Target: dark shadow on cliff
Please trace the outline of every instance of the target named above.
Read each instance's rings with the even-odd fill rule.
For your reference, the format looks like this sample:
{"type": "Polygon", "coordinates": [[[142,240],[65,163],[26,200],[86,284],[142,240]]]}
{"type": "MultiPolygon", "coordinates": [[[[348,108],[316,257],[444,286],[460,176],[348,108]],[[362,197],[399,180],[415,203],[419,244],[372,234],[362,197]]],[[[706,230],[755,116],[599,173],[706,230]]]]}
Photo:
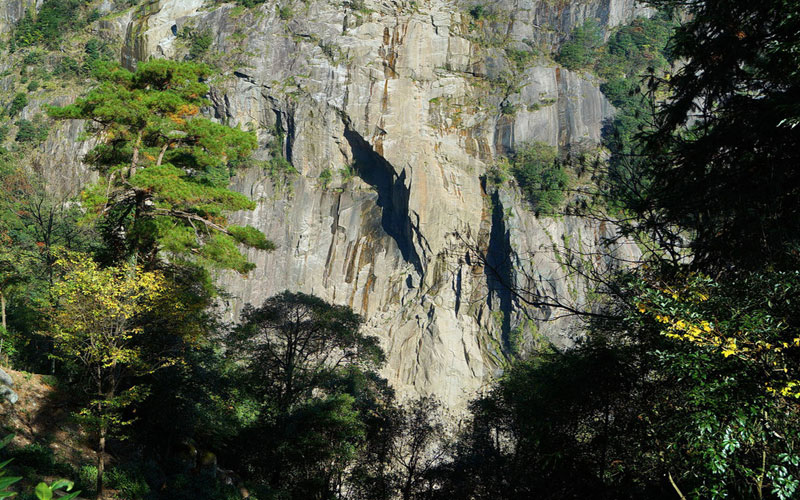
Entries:
{"type": "Polygon", "coordinates": [[[384,231],[395,240],[404,260],[411,263],[418,273],[422,274],[422,265],[412,242],[412,228],[408,213],[409,190],[405,185],[405,172],[398,176],[392,166],[380,155],[356,132],[346,126],[344,134],[352,150],[357,175],[376,190],[378,194],[377,204],[382,210],[381,224],[384,231]]]}
{"type": "Polygon", "coordinates": [[[492,220],[489,241],[486,256],[486,262],[490,271],[486,273],[487,285],[489,292],[488,300],[490,308],[494,311],[500,311],[503,316],[501,330],[504,354],[514,353],[511,338],[511,315],[513,307],[513,301],[512,290],[508,287],[514,280],[511,258],[511,245],[504,218],[503,207],[496,190],[491,194],[492,220]]]}

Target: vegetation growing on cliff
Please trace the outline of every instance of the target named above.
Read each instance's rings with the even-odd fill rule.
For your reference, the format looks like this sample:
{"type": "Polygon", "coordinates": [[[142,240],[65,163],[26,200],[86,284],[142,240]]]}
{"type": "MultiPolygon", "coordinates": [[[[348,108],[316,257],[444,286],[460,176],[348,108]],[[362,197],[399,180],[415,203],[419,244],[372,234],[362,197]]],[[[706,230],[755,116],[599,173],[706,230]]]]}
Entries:
{"type": "Polygon", "coordinates": [[[232,269],[245,273],[253,267],[237,248],[237,242],[265,251],[275,246],[254,229],[227,225],[226,214],[233,211],[254,208],[255,204],[244,196],[227,188],[232,169],[246,158],[255,146],[254,134],[215,123],[199,115],[200,106],[206,105],[207,84],[201,82],[211,74],[206,65],[155,60],[139,64],[134,74],[113,64],[101,65],[96,73],[100,84],[86,96],[63,108],[50,108],[50,115],[58,119],[90,119],[90,129],[101,141],[85,157],[101,174],[100,180],[83,193],[84,208],[102,225],[112,259],[116,261],[132,254],[139,261],[154,265],[161,252],[168,252],[173,260],[189,258],[202,264],[232,269]]]}
{"type": "MultiPolygon", "coordinates": [[[[112,469],[106,474],[102,445],[97,468],[82,456],[65,465],[42,443],[11,449],[23,474],[75,474],[97,496],[108,485],[118,498],[220,499],[247,496],[260,498],[445,499],[590,498],[795,498],[800,490],[800,364],[800,258],[800,147],[798,6],[776,0],[750,4],[732,0],[690,3],[687,21],[666,51],[671,17],[639,20],[614,32],[603,48],[591,23],[581,26],[558,58],[564,66],[595,72],[604,79],[603,90],[619,111],[607,143],[612,152],[613,204],[631,217],[623,221],[596,213],[649,250],[643,263],[608,276],[559,260],[565,270],[594,277],[603,302],[586,308],[586,337],[573,351],[542,350],[509,365],[506,375],[473,402],[457,435],[448,440],[440,407],[428,398],[400,405],[378,372],[384,354],[353,311],[305,294],[285,292],[243,311],[235,328],[220,319],[210,271],[230,268],[245,274],[251,267],[238,245],[267,250],[270,243],[257,229],[227,224],[230,210],[252,208],[253,202],[228,190],[229,177],[255,147],[252,134],[213,123],[202,115],[210,69],[200,64],[150,61],[131,73],[114,65],[96,64],[99,85],[75,104],[51,111],[54,117],[93,120],[96,146],[87,157],[101,178],[80,200],[47,192],[17,152],[0,151],[0,349],[16,366],[56,375],[65,406],[81,415],[92,440],[106,438],[112,469]],[[683,67],[660,78],[671,56],[681,59],[683,67]],[[637,77],[653,68],[648,88],[637,77]],[[649,101],[636,96],[642,88],[653,92],[649,101]]],[[[536,210],[547,214],[560,204],[567,179],[555,147],[530,143],[511,156],[507,169],[536,210]]],[[[291,173],[279,129],[270,144],[270,172],[291,173]]],[[[520,71],[533,55],[526,51],[504,51],[520,71]]],[[[18,125],[18,144],[36,142],[36,130],[18,125]]],[[[24,56],[33,67],[45,57],[32,49],[24,56]]],[[[488,14],[476,4],[470,17],[479,24],[488,14]]],[[[7,100],[16,117],[28,104],[7,100]]],[[[63,59],[64,72],[85,67],[63,59]]],[[[86,43],[87,59],[100,49],[86,43]]],[[[319,179],[324,186],[334,175],[330,170],[319,179]]],[[[30,18],[26,33],[39,26],[30,18]]]]}

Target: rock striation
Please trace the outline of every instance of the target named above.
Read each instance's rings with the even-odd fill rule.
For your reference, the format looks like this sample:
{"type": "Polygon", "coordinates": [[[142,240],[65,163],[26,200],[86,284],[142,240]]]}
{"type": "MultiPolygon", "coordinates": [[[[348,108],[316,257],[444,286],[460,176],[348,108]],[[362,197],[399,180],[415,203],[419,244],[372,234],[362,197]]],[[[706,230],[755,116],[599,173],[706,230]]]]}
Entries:
{"type": "MultiPolygon", "coordinates": [[[[258,266],[246,279],[227,273],[218,278],[230,293],[229,316],[234,320],[244,303],[258,303],[284,289],[304,291],[350,307],[364,316],[367,330],[381,338],[389,359],[384,374],[402,394],[432,394],[457,407],[504,369],[509,358],[544,339],[566,348],[579,336],[579,324],[546,307],[532,310],[506,289],[509,283],[540,294],[562,297],[578,305],[586,302],[587,282],[570,274],[560,249],[577,244],[585,255],[608,254],[594,265],[613,266],[613,258],[634,259],[639,251],[627,243],[605,248],[615,231],[599,222],[574,216],[538,219],[513,188],[487,186],[484,174],[500,155],[527,141],[543,141],[569,151],[597,148],[603,123],[614,111],[591,76],[562,69],[547,56],[575,25],[594,17],[607,29],[647,12],[631,0],[587,0],[579,3],[547,0],[501,0],[485,6],[485,15],[469,14],[474,5],[447,0],[314,0],[276,5],[270,1],[253,8],[207,0],[149,0],[123,11],[107,5],[108,14],[91,27],[98,36],[119,44],[121,62],[130,67],[149,57],[184,58],[200,35],[211,44],[200,56],[223,72],[212,83],[210,114],[222,121],[257,131],[260,147],[253,166],[232,180],[236,188],[259,202],[255,211],[237,214],[238,222],[255,225],[279,245],[274,253],[252,251],[249,256],[258,266]],[[298,173],[263,168],[278,150],[298,173]],[[512,55],[525,56],[521,64],[512,55]]],[[[71,184],[89,173],[75,160],[87,146],[79,142],[80,123],[60,127],[42,147],[41,157],[52,156],[54,183],[71,184]]],[[[20,16],[21,0],[0,6],[3,28],[20,16]]]]}

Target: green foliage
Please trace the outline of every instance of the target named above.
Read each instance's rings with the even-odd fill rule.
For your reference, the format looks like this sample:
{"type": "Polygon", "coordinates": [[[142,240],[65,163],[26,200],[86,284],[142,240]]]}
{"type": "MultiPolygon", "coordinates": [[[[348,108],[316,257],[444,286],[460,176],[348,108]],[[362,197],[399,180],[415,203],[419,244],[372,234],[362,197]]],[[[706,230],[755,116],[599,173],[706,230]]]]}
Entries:
{"type": "Polygon", "coordinates": [[[226,214],[232,211],[254,208],[254,203],[227,187],[233,168],[242,164],[256,145],[254,134],[216,123],[200,115],[200,107],[206,105],[207,85],[201,81],[212,74],[208,66],[196,63],[154,60],[138,65],[136,73],[132,73],[113,64],[99,63],[95,72],[99,85],[70,106],[48,110],[57,119],[83,118],[92,120],[90,131],[103,138],[85,157],[102,174],[98,183],[86,190],[83,199],[85,207],[105,228],[113,261],[132,255],[154,266],[160,249],[165,249],[176,259],[193,259],[208,266],[234,269],[244,274],[253,268],[237,247],[237,241],[228,231],[226,214]],[[136,196],[125,195],[132,188],[136,196]]]}
{"type": "Polygon", "coordinates": [[[82,7],[86,4],[86,0],[45,0],[38,12],[34,14],[31,9],[27,10],[24,17],[19,21],[13,32],[12,43],[19,47],[26,47],[39,44],[43,44],[51,48],[57,48],[66,32],[82,27],[92,20],[91,12],[88,19],[82,15],[82,7]]]}
{"type": "Polygon", "coordinates": [[[691,19],[676,31],[671,53],[675,59],[688,61],[657,89],[669,95],[657,112],[653,130],[645,135],[643,152],[649,160],[647,175],[655,179],[640,196],[638,211],[650,213],[662,221],[669,221],[691,234],[693,258],[710,266],[713,259],[717,268],[761,269],[766,265],[785,267],[796,265],[792,257],[800,240],[800,222],[793,207],[800,206],[800,173],[796,168],[800,138],[800,113],[790,97],[800,83],[797,67],[800,39],[797,35],[798,4],[774,1],[759,4],[735,1],[725,8],[716,2],[691,4],[691,19]],[[772,33],[781,33],[779,41],[774,41],[772,33]]]}
{"type": "Polygon", "coordinates": [[[236,349],[251,367],[256,387],[284,412],[294,405],[303,397],[311,397],[311,391],[331,375],[331,368],[354,364],[373,368],[383,362],[384,356],[375,337],[364,336],[360,331],[361,318],[346,307],[331,305],[316,297],[299,293],[285,292],[269,299],[259,309],[247,305],[242,313],[241,323],[236,332],[236,349]]]}
{"type": "Polygon", "coordinates": [[[18,120],[15,124],[18,128],[17,133],[14,140],[19,143],[26,143],[39,144],[47,139],[49,132],[49,126],[43,119],[42,115],[36,115],[33,121],[25,119],[18,120]]]}
{"type": "Polygon", "coordinates": [[[22,60],[23,64],[28,65],[35,65],[39,64],[43,62],[46,54],[44,50],[36,48],[31,48],[25,55],[22,60]]]}
{"type": "Polygon", "coordinates": [[[534,51],[528,50],[522,50],[509,47],[505,49],[506,56],[515,66],[517,71],[524,71],[534,58],[536,54],[534,51]]]}
{"type": "Polygon", "coordinates": [[[65,77],[75,77],[80,76],[83,71],[83,68],[80,62],[73,58],[68,56],[65,56],[58,59],[58,60],[54,66],[53,73],[55,75],[65,77]]]}
{"type": "Polygon", "coordinates": [[[475,20],[479,20],[488,16],[488,11],[487,7],[483,4],[475,4],[469,9],[469,13],[475,20]]]}
{"type": "Polygon", "coordinates": [[[669,53],[668,41],[676,26],[672,16],[664,12],[660,12],[651,19],[638,19],[614,32],[608,42],[602,56],[595,66],[595,72],[604,80],[600,89],[616,109],[615,115],[604,131],[603,143],[611,153],[609,171],[611,205],[623,203],[626,198],[636,197],[636,191],[649,182],[637,142],[636,136],[652,127],[655,108],[652,95],[648,97],[642,81],[649,75],[661,75],[668,71],[671,57],[669,53]]]}
{"type": "Polygon", "coordinates": [[[568,183],[567,175],[558,158],[557,149],[545,143],[535,142],[522,146],[514,153],[511,170],[524,196],[538,213],[551,213],[557,210],[564,198],[564,192],[568,183]]]}
{"type": "Polygon", "coordinates": [[[321,185],[323,189],[327,189],[333,177],[333,173],[330,168],[325,168],[320,172],[319,178],[321,185]]]}
{"type": "Polygon", "coordinates": [[[351,180],[358,175],[358,168],[356,162],[353,163],[344,167],[338,170],[341,178],[341,182],[344,184],[348,183],[351,180]]]}
{"type": "Polygon", "coordinates": [[[270,159],[264,163],[268,176],[272,182],[278,185],[284,185],[290,182],[290,178],[298,172],[294,167],[285,157],[283,153],[283,146],[285,135],[282,130],[279,123],[276,123],[272,138],[267,145],[267,149],[270,154],[270,159]]]}
{"type": "Polygon", "coordinates": [[[293,17],[293,12],[291,6],[287,5],[282,6],[276,6],[279,16],[281,20],[289,20],[293,17]]]}
{"type": "Polygon", "coordinates": [[[271,241],[267,240],[263,233],[251,226],[232,226],[227,227],[231,236],[238,242],[247,246],[263,250],[275,250],[275,245],[271,241]]]}
{"type": "MultiPolygon", "coordinates": [[[[0,463],[0,499],[9,498],[17,495],[17,492],[8,491],[9,487],[23,479],[21,476],[6,476],[6,468],[12,461],[16,463],[25,462],[27,467],[47,467],[53,463],[52,452],[48,448],[34,445],[30,445],[13,451],[11,458],[0,463]],[[26,451],[34,449],[34,455],[45,456],[47,460],[36,462],[26,461],[26,451]]],[[[43,482],[38,483],[34,492],[36,500],[53,500],[55,491],[63,489],[67,492],[71,491],[74,485],[70,480],[58,480],[49,485],[43,482]]],[[[80,494],[80,490],[75,492],[61,494],[57,497],[68,500],[76,498],[80,494]]],[[[11,434],[0,440],[0,449],[5,448],[15,436],[11,434]]],[[[33,469],[35,474],[44,473],[51,473],[55,471],[37,468],[33,469]]]]}
{"type": "Polygon", "coordinates": [[[141,475],[137,471],[129,470],[119,467],[115,467],[108,472],[107,481],[109,487],[118,491],[125,499],[132,500],[144,500],[149,498],[151,491],[150,487],[141,475]]]}
{"type": "Polygon", "coordinates": [[[199,32],[197,32],[189,26],[184,26],[178,34],[178,38],[185,40],[189,43],[189,50],[188,59],[197,61],[201,59],[207,52],[213,42],[212,34],[206,30],[199,32]]]}
{"type": "Polygon", "coordinates": [[[248,8],[253,7],[257,5],[259,5],[265,2],[265,0],[236,0],[236,2],[243,6],[248,8]]]}
{"type": "Polygon", "coordinates": [[[589,18],[581,25],[576,27],[571,34],[569,40],[562,44],[558,55],[555,60],[565,67],[571,70],[579,70],[588,68],[595,63],[599,56],[603,41],[603,36],[602,29],[595,19],[589,18]]]}
{"type": "Polygon", "coordinates": [[[35,489],[35,493],[37,500],[52,500],[53,498],[57,498],[65,500],[71,500],[77,497],[80,493],[80,491],[64,494],[56,494],[56,491],[63,489],[68,492],[71,491],[74,485],[71,481],[63,480],[59,480],[48,486],[48,483],[40,482],[35,489]]]}
{"type": "Polygon", "coordinates": [[[383,362],[384,356],[376,338],[363,335],[360,331],[361,318],[346,307],[331,305],[315,296],[285,292],[269,299],[259,308],[245,306],[240,323],[232,336],[230,349],[244,368],[248,387],[261,406],[258,415],[240,437],[240,461],[274,493],[281,491],[295,498],[325,497],[335,491],[349,465],[355,460],[360,447],[372,429],[368,420],[379,413],[380,386],[376,387],[377,378],[370,372],[383,362]]]}
{"type": "Polygon", "coordinates": [[[595,72],[603,79],[609,82],[618,79],[631,79],[636,83],[645,75],[648,70],[657,71],[663,71],[667,69],[671,58],[669,51],[668,43],[677,24],[672,16],[662,11],[651,18],[636,18],[629,24],[618,28],[611,36],[605,46],[601,57],[597,62],[595,72]]]}
{"type": "Polygon", "coordinates": [[[38,371],[51,366],[51,362],[43,355],[52,352],[48,343],[33,333],[45,324],[43,307],[51,300],[50,288],[56,275],[54,249],[59,246],[77,249],[87,249],[93,242],[91,232],[86,228],[77,227],[77,222],[81,215],[79,206],[69,203],[70,197],[56,195],[46,192],[43,180],[37,175],[18,165],[15,155],[7,153],[0,158],[0,292],[6,300],[8,321],[8,332],[5,338],[4,353],[14,355],[12,359],[16,366],[38,371]]]}
{"type": "Polygon", "coordinates": [[[513,116],[518,111],[518,106],[507,101],[503,101],[500,106],[501,114],[506,115],[513,116]]]}
{"type": "Polygon", "coordinates": [[[28,102],[27,95],[21,92],[16,94],[9,105],[7,112],[8,116],[13,117],[15,116],[27,106],[28,102]]]}
{"type": "MultiPolygon", "coordinates": [[[[19,476],[6,476],[7,472],[5,469],[11,461],[7,460],[0,463],[0,499],[8,498],[17,494],[16,493],[7,491],[10,486],[20,481],[23,478],[19,476]]],[[[13,434],[4,437],[0,442],[0,449],[5,448],[10,443],[14,436],[13,434]]]]}

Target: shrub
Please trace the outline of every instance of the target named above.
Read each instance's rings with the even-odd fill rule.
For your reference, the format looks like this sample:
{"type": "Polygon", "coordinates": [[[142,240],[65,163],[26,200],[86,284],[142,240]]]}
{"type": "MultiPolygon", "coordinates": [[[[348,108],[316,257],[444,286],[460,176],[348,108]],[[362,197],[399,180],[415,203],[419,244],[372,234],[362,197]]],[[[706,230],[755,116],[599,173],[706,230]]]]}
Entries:
{"type": "Polygon", "coordinates": [[[293,14],[293,12],[290,6],[281,6],[283,7],[278,7],[278,14],[281,20],[288,20],[292,18],[293,14]]]}
{"type": "Polygon", "coordinates": [[[37,115],[33,121],[25,119],[21,119],[16,122],[18,129],[15,141],[22,143],[31,143],[38,144],[46,140],[49,133],[49,126],[43,120],[41,115],[37,115]]]}
{"type": "Polygon", "coordinates": [[[83,68],[81,64],[76,60],[71,57],[66,56],[58,60],[54,68],[53,73],[60,76],[81,76],[83,68]]]}
{"type": "Polygon", "coordinates": [[[556,59],[560,64],[569,69],[573,70],[584,69],[593,64],[599,56],[600,50],[603,44],[603,37],[602,30],[598,23],[593,19],[587,19],[582,25],[575,28],[572,33],[570,39],[562,44],[560,51],[556,59]]]}
{"type": "Polygon", "coordinates": [[[481,4],[476,4],[470,8],[469,13],[476,21],[487,16],[488,10],[485,5],[481,4]]]}
{"type": "Polygon", "coordinates": [[[206,31],[194,35],[191,41],[189,53],[189,58],[193,60],[200,59],[209,49],[213,41],[211,34],[206,31]]]}
{"type": "MultiPolygon", "coordinates": [[[[64,33],[86,24],[87,20],[80,15],[80,9],[86,4],[86,0],[45,0],[35,18],[29,9],[17,25],[12,38],[13,45],[25,47],[39,44],[43,44],[55,49],[60,42],[64,33]]],[[[91,12],[88,17],[92,18],[91,12]]]]}
{"type": "Polygon", "coordinates": [[[27,106],[28,102],[27,97],[25,93],[17,93],[12,100],[9,106],[8,111],[8,115],[12,117],[15,116],[27,106]]]}
{"type": "Polygon", "coordinates": [[[138,471],[124,469],[119,467],[115,467],[108,472],[107,479],[107,483],[109,487],[119,491],[123,498],[130,500],[142,500],[148,497],[151,491],[149,485],[138,471]]]}
{"type": "Polygon", "coordinates": [[[23,60],[23,64],[28,65],[34,65],[38,64],[42,62],[44,58],[44,52],[38,49],[33,49],[24,56],[23,60]]]}
{"type": "Polygon", "coordinates": [[[178,38],[186,40],[189,46],[189,50],[188,59],[193,60],[199,60],[208,50],[213,42],[213,38],[210,32],[206,30],[200,32],[196,32],[189,26],[184,26],[178,34],[178,38]]]}
{"type": "Polygon", "coordinates": [[[557,148],[541,142],[533,142],[523,146],[515,152],[512,165],[512,172],[523,194],[528,202],[532,204],[537,213],[551,213],[556,210],[563,200],[568,181],[567,175],[558,158],[557,148]]]}
{"type": "Polygon", "coordinates": [[[332,172],[330,168],[325,168],[320,174],[319,179],[322,185],[323,189],[327,189],[331,181],[333,176],[332,172]]]}
{"type": "Polygon", "coordinates": [[[513,63],[518,71],[524,70],[535,56],[535,52],[528,50],[523,50],[511,48],[506,48],[505,50],[508,60],[513,63]]]}
{"type": "Polygon", "coordinates": [[[507,101],[503,101],[500,106],[501,114],[506,115],[513,115],[517,113],[518,107],[514,104],[507,101]]]}

